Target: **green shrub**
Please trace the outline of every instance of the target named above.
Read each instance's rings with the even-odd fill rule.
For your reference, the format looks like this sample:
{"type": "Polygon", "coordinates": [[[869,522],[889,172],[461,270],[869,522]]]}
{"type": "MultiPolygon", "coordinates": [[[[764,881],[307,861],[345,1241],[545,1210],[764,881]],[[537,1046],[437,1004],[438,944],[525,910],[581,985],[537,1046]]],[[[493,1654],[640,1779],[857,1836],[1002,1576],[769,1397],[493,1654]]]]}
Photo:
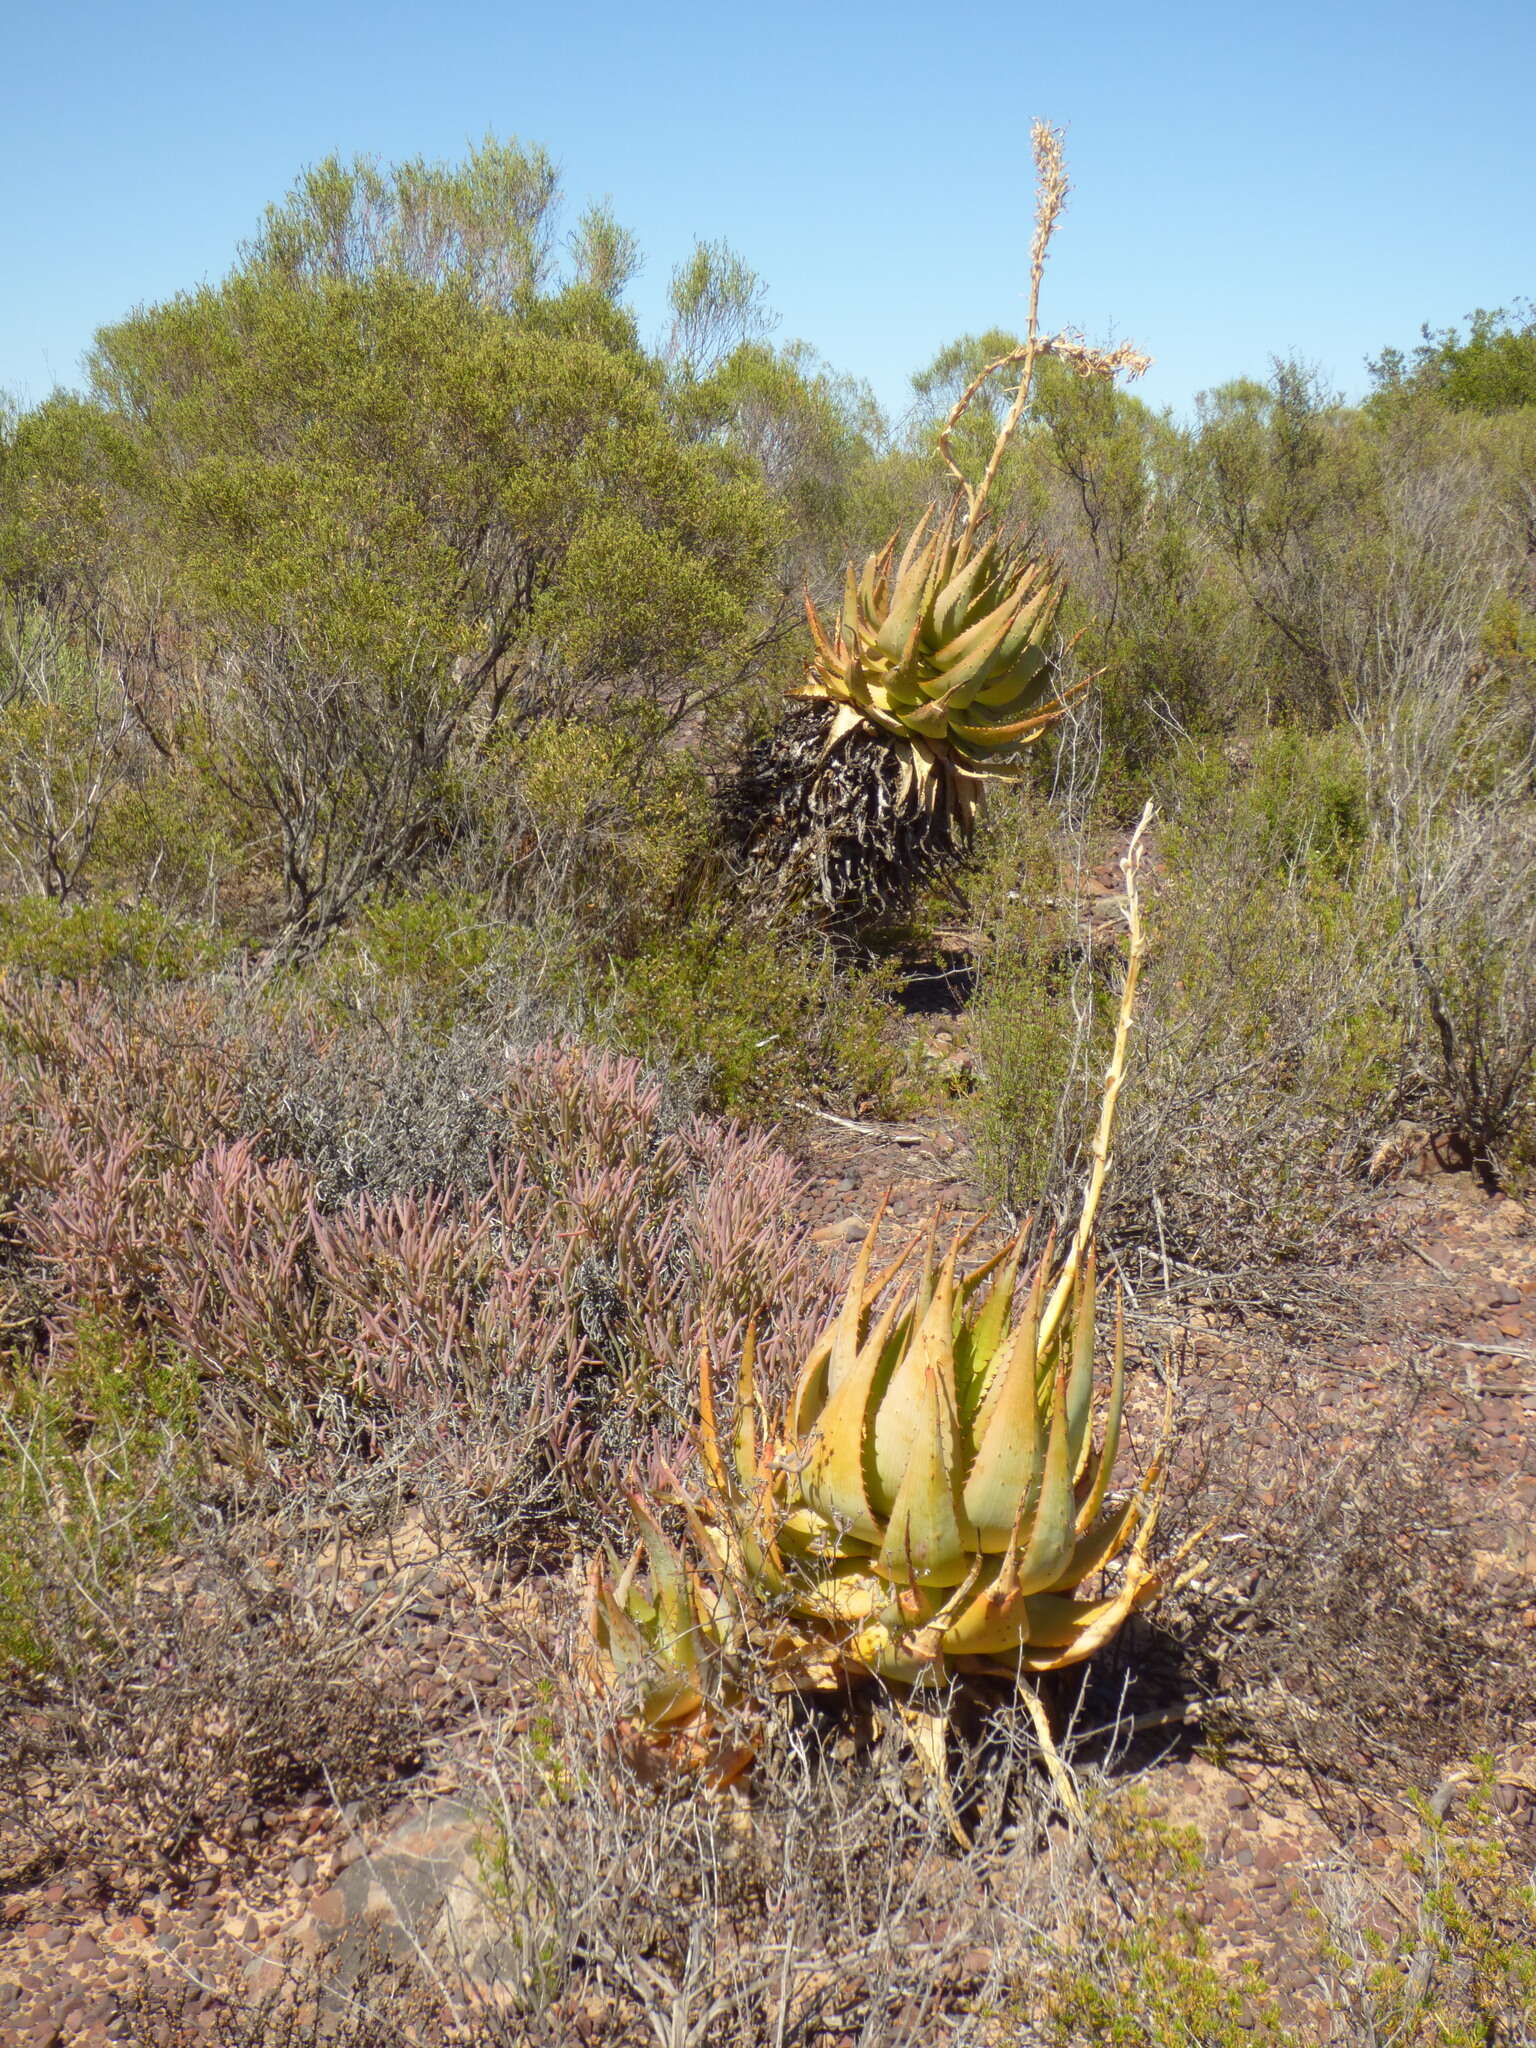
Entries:
{"type": "MultiPolygon", "coordinates": [[[[1399,909],[1371,830],[1363,769],[1347,738],[1280,731],[1228,751],[1188,748],[1167,769],[1148,891],[1149,961],[1119,1139],[1113,1197],[1118,1230],[1226,1271],[1239,1247],[1266,1262],[1298,1252],[1338,1214],[1347,1180],[1395,1114],[1412,993],[1404,981],[1399,909]]],[[[1086,849],[1037,800],[1024,795],[997,813],[978,890],[984,941],[974,1024],[979,1082],[974,1110],[982,1168],[1010,1203],[1058,1206],[1078,1169],[1091,1125],[1094,1080],[1103,1063],[1109,999],[1119,975],[1117,938],[1081,874],[1086,849]]]]}
{"type": "Polygon", "coordinates": [[[1088,1134],[1096,1100],[1092,1090],[1113,1023],[1111,991],[1081,939],[1064,871],[1070,868],[1070,852],[1041,801],[1021,790],[995,804],[987,825],[975,890],[985,941],[970,1023],[979,1086],[970,1107],[984,1177],[1015,1208],[1060,1196],[1088,1134]]]}
{"type": "Polygon", "coordinates": [[[227,954],[233,939],[202,923],[175,919],[148,902],[131,905],[103,902],[63,905],[40,895],[0,903],[0,968],[64,980],[95,983],[123,976],[179,981],[207,970],[227,954]]]}
{"type": "Polygon", "coordinates": [[[1536,1885],[1518,1823],[1503,1819],[1492,1802],[1497,1773],[1490,1758],[1481,1759],[1469,1797],[1448,1813],[1419,1798],[1420,1843],[1404,1853],[1405,1872],[1413,1888],[1412,1910],[1389,1935],[1360,1912],[1359,1888],[1336,1884],[1327,1889],[1319,1912],[1332,2005],[1354,2025],[1350,2039],[1389,2041],[1405,2048],[1481,2048],[1536,2040],[1536,1885]]]}
{"type": "Polygon", "coordinates": [[[1501,830],[1494,826],[1483,841],[1488,865],[1410,926],[1414,973],[1426,1003],[1418,1050],[1417,1077],[1430,1110],[1453,1126],[1469,1146],[1475,1163],[1489,1185],[1522,1181],[1536,1140],[1536,939],[1529,912],[1530,888],[1536,881],[1536,840],[1529,830],[1501,830]]]}
{"type": "Polygon", "coordinates": [[[548,717],[520,731],[500,730],[457,766],[454,797],[462,823],[455,865],[513,920],[540,925],[567,918],[582,931],[588,956],[629,955],[676,926],[684,905],[713,865],[711,838],[713,816],[707,780],[693,755],[670,746],[655,717],[619,705],[608,720],[548,717]]]}
{"type": "Polygon", "coordinates": [[[151,754],[104,808],[92,857],[91,876],[97,892],[114,891],[212,915],[233,926],[264,931],[276,924],[282,897],[281,856],[273,835],[234,802],[210,770],[198,747],[188,744],[167,762],[151,754]]]}
{"type": "Polygon", "coordinates": [[[701,1076],[709,1106],[740,1114],[772,1114],[807,1094],[858,1109],[892,1111],[900,1097],[903,1060],[893,1032],[886,977],[880,970],[841,970],[829,954],[793,944],[782,935],[736,930],[703,919],[652,947],[621,972],[614,1026],[627,1048],[647,1057],[694,1070],[701,1076]]]}
{"type": "Polygon", "coordinates": [[[517,953],[521,935],[507,927],[484,899],[466,892],[429,892],[373,900],[364,906],[351,928],[334,940],[319,962],[299,974],[298,981],[334,1012],[363,1010],[389,1016],[407,1007],[422,1024],[442,1027],[465,1011],[479,1008],[497,975],[517,953]]]}
{"type": "Polygon", "coordinates": [[[1365,761],[1347,729],[1315,735],[1293,725],[1262,731],[1246,742],[1224,748],[1213,745],[1187,747],[1171,759],[1162,776],[1158,803],[1167,816],[1170,856],[1218,819],[1223,830],[1241,837],[1276,875],[1304,869],[1318,875],[1344,876],[1370,833],[1370,810],[1365,761]]]}
{"type": "Polygon", "coordinates": [[[0,1664],[40,1665],[48,1660],[48,1581],[61,1550],[73,1556],[79,1585],[113,1580],[171,1539],[181,1517],[179,1481],[188,1470],[198,1375],[187,1360],[99,1316],[74,1321],[67,1348],[41,1366],[12,1353],[0,1357],[0,1383],[6,1414],[0,1425],[0,1664]]]}
{"type": "Polygon", "coordinates": [[[1252,1967],[1219,1969],[1194,1914],[1204,1865],[1197,1832],[1154,1820],[1135,1796],[1110,1801],[1097,1818],[1101,1867],[1115,1879],[1114,1896],[1129,1903],[1128,1913],[1091,1908],[1056,1953],[1047,1996],[1048,2036],[1062,2048],[1245,2048],[1254,2042],[1268,2048],[1301,2048],[1304,2038],[1283,2023],[1276,2000],[1252,1967]]]}
{"type": "Polygon", "coordinates": [[[1396,1115],[1410,999],[1398,937],[1401,913],[1365,813],[1361,775],[1343,735],[1324,742],[1278,732],[1255,743],[1246,761],[1187,754],[1171,778],[1151,920],[1153,940],[1142,1029],[1118,1151],[1121,1216],[1152,1207],[1161,1239],[1225,1270],[1240,1247],[1266,1263],[1313,1245],[1346,1202],[1348,1181],[1396,1115]]]}

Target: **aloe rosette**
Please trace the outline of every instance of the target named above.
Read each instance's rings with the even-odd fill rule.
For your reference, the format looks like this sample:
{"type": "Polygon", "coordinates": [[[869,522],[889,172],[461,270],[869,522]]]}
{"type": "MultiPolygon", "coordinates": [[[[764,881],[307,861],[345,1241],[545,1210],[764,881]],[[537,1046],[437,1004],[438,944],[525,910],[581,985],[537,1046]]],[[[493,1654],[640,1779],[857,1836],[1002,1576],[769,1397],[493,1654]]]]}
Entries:
{"type": "Polygon", "coordinates": [[[1055,567],[983,534],[957,498],[944,510],[933,504],[915,526],[898,563],[895,538],[856,571],[849,565],[843,602],[829,632],[808,596],[805,606],[814,644],[805,684],[794,694],[828,701],[836,707],[825,744],[829,752],[860,726],[884,735],[904,752],[900,790],[934,812],[952,811],[968,831],[979,785],[987,779],[1012,779],[1022,770],[1024,749],[1059,718],[1067,700],[1055,690],[1049,643],[1064,585],[1055,567]]]}
{"type": "Polygon", "coordinates": [[[1158,1561],[1151,1554],[1163,1493],[1163,1445],[1128,1489],[1114,1490],[1126,1391],[1123,1315],[1117,1311],[1107,1386],[1095,1372],[1099,1293],[1093,1226],[1106,1175],[1143,943],[1135,887],[1139,832],[1125,863],[1131,944],[1120,1014],[1081,1213],[1059,1262],[1051,1245],[1026,1269],[1027,1230],[968,1273],[960,1270],[967,1232],[939,1257],[934,1230],[875,1272],[878,1214],[859,1252],[840,1310],[803,1365],[792,1393],[771,1423],[760,1394],[751,1332],[742,1349],[730,1432],[721,1425],[713,1365],[706,1355],[700,1370],[700,1484],[668,1489],[689,1534],[684,1546],[670,1541],[650,1503],[635,1497],[642,1538],[623,1570],[599,1563],[592,1575],[589,1617],[604,1674],[638,1681],[640,1723],[655,1732],[690,1730],[745,1698],[747,1659],[782,1688],[803,1690],[875,1676],[909,1688],[948,1674],[1042,1674],[1089,1658],[1168,1584],[1192,1545],[1158,1561]]]}

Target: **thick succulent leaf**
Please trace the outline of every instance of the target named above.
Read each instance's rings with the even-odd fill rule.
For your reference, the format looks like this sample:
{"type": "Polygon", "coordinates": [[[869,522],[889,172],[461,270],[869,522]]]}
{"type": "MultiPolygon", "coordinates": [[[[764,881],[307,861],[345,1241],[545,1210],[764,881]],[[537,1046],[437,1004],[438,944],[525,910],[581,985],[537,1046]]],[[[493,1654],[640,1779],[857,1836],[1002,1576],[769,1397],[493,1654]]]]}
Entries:
{"type": "Polygon", "coordinates": [[[895,571],[894,582],[897,587],[908,580],[920,555],[932,544],[932,527],[938,509],[936,504],[930,504],[914,524],[895,571]]]}
{"type": "MultiPolygon", "coordinates": [[[[805,1443],[812,1433],[827,1398],[831,1351],[840,1324],[835,1320],[813,1348],[801,1372],[789,1409],[790,1433],[797,1442],[805,1443]]],[[[864,1291],[863,1312],[867,1311],[908,1261],[916,1241],[910,1238],[895,1258],[869,1281],[864,1291]]]]}
{"type": "Polygon", "coordinates": [[[866,724],[885,734],[900,746],[910,744],[912,737],[904,713],[898,714],[888,713],[872,708],[861,715],[866,724]]]}
{"type": "Polygon", "coordinates": [[[801,1371],[789,1407],[790,1432],[796,1440],[806,1440],[814,1429],[827,1398],[827,1381],[831,1343],[829,1334],[813,1349],[801,1371]]]}
{"type": "Polygon", "coordinates": [[[956,1270],[953,1288],[954,1313],[957,1327],[962,1306],[969,1299],[975,1288],[990,1275],[1006,1256],[1006,1248],[994,1254],[978,1268],[962,1277],[958,1272],[958,1262],[982,1227],[986,1217],[979,1216],[959,1230],[952,1242],[949,1256],[951,1264],[956,1270]]]}
{"type": "Polygon", "coordinates": [[[1003,1380],[1017,1348],[1022,1345],[1027,1352],[1029,1373],[1033,1384],[1038,1381],[1038,1333],[1047,1275],[1055,1241],[1054,1229],[1048,1236],[1043,1254],[1035,1265],[1024,1307],[1007,1342],[999,1346],[986,1366],[975,1390],[974,1440],[980,1444],[988,1427],[992,1411],[1001,1395],[1003,1380]]]}
{"type": "Polygon", "coordinates": [[[622,1570],[618,1573],[614,1587],[614,1597],[620,1606],[629,1612],[631,1598],[636,1585],[639,1569],[644,1557],[644,1544],[635,1543],[622,1570]]]}
{"type": "Polygon", "coordinates": [[[862,1346],[865,1319],[869,1304],[867,1288],[875,1241],[886,1210],[888,1197],[882,1197],[856,1258],[840,1310],[834,1325],[828,1365],[828,1394],[833,1394],[854,1368],[862,1346]]]}
{"type": "Polygon", "coordinates": [[[1053,1389],[1050,1426],[1039,1493],[1021,1549],[1017,1575],[1020,1591],[1027,1595],[1052,1584],[1068,1562],[1074,1542],[1076,1506],[1068,1448],[1067,1423],[1064,1389],[1058,1376],[1053,1389]]]}
{"type": "Polygon", "coordinates": [[[977,1425],[977,1449],[965,1480],[963,1498],[965,1512],[976,1531],[979,1548],[994,1555],[1008,1550],[1022,1521],[1028,1524],[1030,1509],[1043,1481],[1047,1440],[1039,1415],[1034,1347],[1037,1318],[1026,1314],[1017,1326],[1003,1366],[977,1425]]]}
{"type": "Polygon", "coordinates": [[[609,1585],[600,1562],[594,1561],[589,1581],[588,1600],[588,1625],[602,1662],[610,1676],[621,1676],[649,1662],[651,1653],[643,1632],[609,1585]]]}
{"type": "Polygon", "coordinates": [[[913,1306],[914,1327],[923,1321],[931,1303],[939,1269],[936,1259],[938,1220],[936,1215],[930,1218],[928,1226],[921,1238],[922,1256],[913,1306]]]}
{"type": "Polygon", "coordinates": [[[750,1591],[753,1597],[775,1599],[789,1596],[790,1586],[775,1545],[757,1526],[716,1523],[712,1529],[711,1554],[724,1557],[724,1581],[731,1586],[750,1591]]]}
{"type": "Polygon", "coordinates": [[[884,609],[884,593],[882,587],[886,582],[894,556],[895,535],[884,549],[867,557],[859,580],[856,611],[866,619],[884,609]]]}
{"type": "Polygon", "coordinates": [[[986,1299],[974,1317],[963,1318],[955,1340],[956,1370],[963,1426],[974,1417],[984,1390],[988,1371],[1006,1333],[1028,1224],[1007,1248],[975,1274],[966,1276],[965,1295],[970,1296],[991,1268],[1001,1267],[986,1299]]]}
{"type": "Polygon", "coordinates": [[[641,1718],[649,1729],[658,1732],[690,1721],[701,1713],[705,1704],[703,1695],[689,1679],[680,1676],[660,1681],[646,1688],[641,1704],[641,1718]]]}
{"type": "Polygon", "coordinates": [[[1009,784],[1018,782],[1027,772],[1027,762],[1014,755],[1005,754],[995,759],[985,754],[976,754],[966,747],[952,744],[950,750],[952,771],[957,781],[981,786],[989,782],[1009,784]]]}
{"type": "Polygon", "coordinates": [[[938,1587],[957,1585],[970,1573],[975,1544],[960,1511],[957,1465],[958,1440],[952,1378],[947,1382],[939,1367],[931,1364],[926,1371],[921,1425],[900,1480],[876,1570],[894,1583],[938,1587]]]}
{"type": "Polygon", "coordinates": [[[825,632],[811,597],[807,591],[804,600],[804,609],[817,653],[830,668],[837,665],[834,649],[825,632]]]}
{"type": "Polygon", "coordinates": [[[926,741],[918,737],[911,740],[910,747],[910,756],[920,796],[924,802],[931,802],[933,792],[941,777],[942,765],[934,748],[926,741]]]}
{"type": "Polygon", "coordinates": [[[1138,1491],[1119,1506],[1101,1513],[1089,1527],[1077,1535],[1068,1564],[1058,1577],[1044,1590],[1055,1593],[1070,1591],[1109,1563],[1135,1534],[1146,1505],[1145,1496],[1138,1491]]]}
{"type": "Polygon", "coordinates": [[[934,633],[934,612],[941,593],[952,580],[958,560],[954,530],[958,511],[958,500],[950,503],[936,535],[933,555],[927,570],[919,624],[923,640],[931,645],[934,633]]]}
{"type": "Polygon", "coordinates": [[[989,542],[955,571],[936,597],[933,607],[931,631],[936,644],[949,643],[969,621],[971,603],[975,594],[987,587],[996,557],[995,543],[989,542]]]}
{"type": "MultiPolygon", "coordinates": [[[[703,1512],[687,1494],[681,1494],[680,1503],[699,1554],[707,1567],[723,1586],[730,1578],[733,1553],[722,1529],[703,1512]]],[[[719,1635],[714,1623],[721,1604],[719,1593],[715,1587],[705,1587],[695,1573],[692,1578],[698,1614],[711,1635],[719,1635]]],[[[724,1513],[723,1507],[714,1507],[708,1513],[724,1513]]]]}
{"type": "Polygon", "coordinates": [[[1014,1648],[1020,1640],[1027,1612],[1026,1601],[1010,1571],[993,1563],[972,1595],[944,1616],[944,1624],[934,1647],[944,1658],[995,1655],[1014,1648]]]}
{"type": "Polygon", "coordinates": [[[926,704],[927,700],[917,683],[888,674],[877,680],[869,678],[864,685],[864,692],[869,708],[902,720],[914,709],[926,704]]]}
{"type": "Polygon", "coordinates": [[[685,1563],[639,1496],[631,1496],[631,1507],[639,1524],[646,1551],[656,1608],[654,1651],[663,1664],[679,1672],[696,1672],[700,1666],[703,1648],[685,1563]]]}
{"type": "Polygon", "coordinates": [[[1043,689],[1048,686],[1050,675],[1049,655],[1040,645],[1030,645],[1017,652],[1011,651],[1005,643],[998,660],[996,676],[974,692],[970,707],[973,713],[981,709],[997,712],[1004,719],[1021,717],[1026,711],[1039,706],[1043,689]]]}
{"type": "Polygon", "coordinates": [[[733,1433],[733,1445],[736,1473],[743,1488],[749,1491],[758,1485],[759,1465],[757,1426],[757,1397],[755,1375],[756,1320],[749,1321],[744,1337],[738,1379],[737,1402],[733,1433]]]}
{"type": "Polygon", "coordinates": [[[912,1336],[896,1363],[874,1409],[867,1474],[870,1500],[878,1515],[889,1515],[907,1466],[925,1426],[927,1378],[931,1369],[939,1374],[952,1413],[956,1405],[953,1348],[954,1252],[943,1264],[927,1309],[913,1326],[912,1336]]]}
{"type": "Polygon", "coordinates": [[[1092,1412],[1096,1295],[1096,1250],[1090,1247],[1073,1308],[1072,1321],[1071,1365],[1066,1392],[1066,1410],[1068,1429],[1068,1456],[1074,1482],[1081,1476],[1089,1445],[1089,1427],[1092,1412]]]}
{"type": "Polygon", "coordinates": [[[935,652],[934,662],[938,672],[933,692],[957,707],[968,701],[964,694],[986,677],[989,665],[1003,642],[1013,622],[1013,611],[1006,606],[980,620],[949,645],[935,652]]]}
{"type": "Polygon", "coordinates": [[[936,540],[930,537],[915,558],[905,555],[891,595],[890,608],[876,635],[876,643],[894,662],[902,659],[914,634],[920,632],[925,598],[936,553],[936,540]]]}
{"type": "MultiPolygon", "coordinates": [[[[803,1500],[834,1525],[858,1537],[879,1543],[884,1537],[883,1517],[877,1514],[871,1483],[870,1439],[874,1407],[880,1395],[883,1377],[883,1345],[872,1341],[860,1347],[828,1393],[805,1448],[806,1464],[799,1485],[803,1500]]],[[[847,1304],[864,1300],[863,1287],[855,1294],[851,1289],[847,1304]]],[[[880,1336],[890,1325],[883,1319],[880,1336]]]]}
{"type": "Polygon", "coordinates": [[[1018,1659],[1023,1669],[1036,1673],[1069,1667],[1097,1653],[1117,1634],[1131,1614],[1147,1604],[1163,1589],[1164,1575],[1141,1564],[1128,1574],[1124,1583],[1110,1598],[1090,1603],[1073,1602],[1051,1592],[1033,1596],[1027,1604],[1029,1610],[1018,1659]]]}
{"type": "Polygon", "coordinates": [[[1077,1525],[1080,1531],[1089,1526],[1098,1514],[1112,1477],[1119,1447],[1125,1384],[1125,1364],[1123,1295],[1117,1298],[1115,1344],[1112,1375],[1101,1444],[1095,1456],[1092,1479],[1078,1512],[1077,1525]]]}
{"type": "Polygon", "coordinates": [[[970,747],[988,748],[1014,744],[1027,736],[1031,737],[1044,732],[1058,717],[1062,708],[1059,700],[1054,700],[1049,704],[1018,719],[1001,723],[984,725],[950,717],[950,735],[970,747]]]}
{"type": "Polygon", "coordinates": [[[1000,669],[1018,663],[1029,648],[1038,646],[1050,631],[1061,595],[1061,585],[1048,583],[1031,595],[1026,591],[1021,594],[1025,600],[1018,609],[1000,649],[1000,669]]]}
{"type": "Polygon", "coordinates": [[[910,1325],[910,1305],[894,1296],[865,1340],[853,1368],[843,1381],[857,1380],[859,1393],[845,1396],[839,1388],[837,1415],[832,1415],[830,1402],[824,1407],[814,1428],[801,1438],[805,1467],[799,1486],[805,1500],[848,1532],[854,1542],[878,1546],[883,1532],[878,1522],[852,1518],[848,1511],[849,1460],[841,1455],[828,1466],[826,1436],[834,1430],[854,1431],[853,1415],[858,1412],[857,1436],[862,1500],[870,1505],[871,1417],[904,1345],[910,1325]]]}
{"type": "Polygon", "coordinates": [[[834,715],[823,748],[823,756],[829,755],[842,739],[865,723],[865,714],[859,707],[845,703],[840,703],[834,715]]]}
{"type": "Polygon", "coordinates": [[[943,702],[931,702],[917,705],[902,714],[903,724],[912,731],[930,740],[943,738],[946,734],[949,722],[949,713],[943,702]]]}

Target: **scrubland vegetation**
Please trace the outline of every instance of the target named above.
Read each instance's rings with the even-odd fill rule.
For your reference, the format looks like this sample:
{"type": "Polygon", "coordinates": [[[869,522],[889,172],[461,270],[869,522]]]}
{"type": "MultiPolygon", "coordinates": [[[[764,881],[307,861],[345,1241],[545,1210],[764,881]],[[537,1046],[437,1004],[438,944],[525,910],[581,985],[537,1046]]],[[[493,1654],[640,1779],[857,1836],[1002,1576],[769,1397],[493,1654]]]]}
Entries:
{"type": "MultiPolygon", "coordinates": [[[[700,1456],[700,1348],[742,1445],[736,1367],[750,1334],[765,1403],[784,1401],[841,1298],[829,1257],[798,1232],[782,1140],[805,1117],[940,1119],[960,1133],[1002,1214],[1072,1235],[1127,975],[1123,921],[1101,875],[1149,802],[1143,983],[1099,1231],[1105,1267],[1250,1314],[1350,1262],[1371,1190],[1430,1139],[1517,1200],[1536,1184],[1536,326],[1520,307],[1382,354],[1363,404],[1343,404],[1299,364],[1207,393],[1191,423],[1155,413],[1084,352],[1002,332],[959,338],[916,376],[905,419],[774,331],[762,285],[730,249],[703,244],[673,278],[670,332],[642,337],[623,297],[640,253],[606,211],[570,223],[543,155],[490,142],[456,168],[321,165],[268,215],[225,279],[101,330],[84,390],[0,417],[0,1651],[14,1734],[0,1768],[4,1885],[82,1860],[125,1902],[239,1846],[242,1819],[293,1798],[366,1798],[420,1766],[421,1724],[378,1678],[369,1628],[336,1597],[339,1549],[412,1524],[506,1578],[562,1589],[524,1656],[554,1706],[487,1769],[487,1883],[516,1954],[486,2041],[1300,2043],[1263,1986],[1219,1971],[1196,1924],[1188,1844],[1116,1796],[1109,1767],[1038,1773],[1041,1730],[1002,1682],[912,1738],[910,1699],[847,1720],[741,1648],[727,1728],[615,1751],[612,1698],[584,1672],[574,1572],[631,1540],[627,1485],[667,1509],[633,1596],[655,1666],[677,1683],[666,1578],[700,1456]],[[874,602],[843,579],[986,472],[1001,607],[1046,563],[1053,599],[991,703],[1052,706],[1049,724],[971,819],[960,743],[901,784],[880,745],[928,709],[890,651],[889,699],[844,698],[832,619],[874,602]],[[911,1017],[913,974],[938,966],[962,989],[968,1064],[936,1076],[911,1017]],[[755,1762],[746,1806],[709,1790],[746,1725],[755,1762]],[[808,590],[824,647],[821,701],[805,701],[808,590]],[[847,781],[816,783],[847,700],[847,781]]],[[[1423,1808],[1407,1935],[1320,1893],[1335,2041],[1492,2043],[1536,2040],[1536,1938],[1528,1870],[1489,1767],[1458,1816],[1423,1808]]],[[[1315,1668],[1338,1589],[1400,1619],[1419,1595],[1382,1462],[1358,1472],[1324,1550],[1296,1539],[1297,1589],[1263,1651],[1408,1795],[1424,1797],[1527,1708],[1451,1613],[1315,1668]],[[1434,1691],[1442,1721],[1382,1738],[1397,1680],[1434,1691]]],[[[1162,1512],[1166,1636],[1195,1669],[1211,1628],[1167,1561],[1227,1499],[1186,1479],[1162,1512]]],[[[357,2044],[434,2037],[435,1986],[381,1985],[320,2025],[357,2044]]],[[[299,2020],[253,1998],[220,2021],[228,2042],[299,2038],[299,2020]]],[[[727,1516],[688,1506],[723,1586],[738,1568],[727,1516]]],[[[1132,1685],[1142,1624],[1090,1702],[1132,1685]]],[[[961,1411],[980,1344],[957,1306],[961,1411]]],[[[978,1364],[968,1457],[988,1410],[978,1364]]]]}

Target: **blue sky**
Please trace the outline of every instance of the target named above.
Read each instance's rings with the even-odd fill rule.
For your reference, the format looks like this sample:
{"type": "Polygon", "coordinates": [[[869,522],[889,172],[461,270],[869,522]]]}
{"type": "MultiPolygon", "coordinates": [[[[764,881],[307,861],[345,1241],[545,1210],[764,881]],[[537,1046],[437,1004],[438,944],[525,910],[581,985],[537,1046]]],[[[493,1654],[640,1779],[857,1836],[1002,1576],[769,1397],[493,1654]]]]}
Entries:
{"type": "Polygon", "coordinates": [[[1007,11],[864,0],[752,7],[462,0],[195,5],[18,0],[8,12],[0,90],[0,387],[27,402],[73,380],[95,326],[227,270],[237,244],[303,165],[330,152],[454,157],[487,131],[545,145],[562,166],[573,215],[587,198],[608,196],[647,254],[632,297],[648,329],[659,327],[666,277],[698,236],[727,238],[766,279],[781,328],[900,408],[911,372],[957,333],[1021,320],[1030,210],[1029,122],[1038,115],[1064,125],[1074,193],[1046,285],[1045,318],[1103,340],[1132,337],[1157,358],[1142,395],[1185,412],[1199,389],[1298,354],[1347,394],[1365,388],[1364,357],[1483,306],[1536,295],[1536,6],[1496,0],[1458,21],[1443,6],[1292,3],[1289,8],[1123,5],[1007,11]]]}

